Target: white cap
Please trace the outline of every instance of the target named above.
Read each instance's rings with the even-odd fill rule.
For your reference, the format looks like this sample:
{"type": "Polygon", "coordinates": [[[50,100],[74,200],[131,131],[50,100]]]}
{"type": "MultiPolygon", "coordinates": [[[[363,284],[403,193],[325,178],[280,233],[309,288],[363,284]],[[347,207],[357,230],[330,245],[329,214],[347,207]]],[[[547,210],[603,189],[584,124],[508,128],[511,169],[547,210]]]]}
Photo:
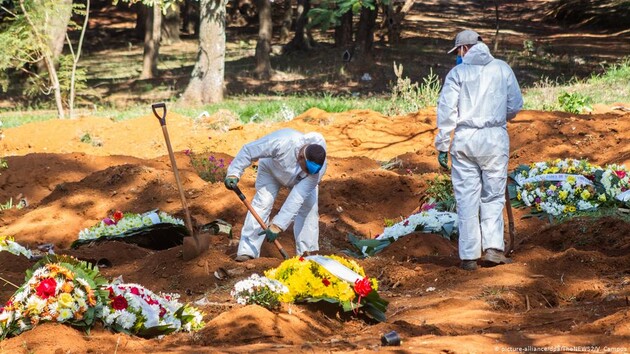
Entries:
{"type": "Polygon", "coordinates": [[[448,51],[449,54],[456,50],[459,47],[463,45],[473,45],[483,41],[477,32],[470,30],[465,30],[460,32],[459,32],[455,38],[455,47],[448,51]]]}

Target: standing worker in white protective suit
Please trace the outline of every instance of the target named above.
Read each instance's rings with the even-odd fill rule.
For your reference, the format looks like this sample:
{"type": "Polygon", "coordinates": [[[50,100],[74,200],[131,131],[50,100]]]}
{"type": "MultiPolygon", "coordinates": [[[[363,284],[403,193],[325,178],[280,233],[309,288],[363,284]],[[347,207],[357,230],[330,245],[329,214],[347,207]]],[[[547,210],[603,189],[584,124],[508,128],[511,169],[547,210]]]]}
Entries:
{"type": "Polygon", "coordinates": [[[248,211],[241,233],[236,260],[240,262],[259,257],[263,239],[272,242],[294,222],[293,228],[297,255],[319,251],[318,186],[326,170],[326,144],[322,135],[314,132],[305,134],[291,129],[281,129],[243,146],[229,166],[225,180],[226,188],[233,189],[246,168],[255,160],[259,159],[257,175],[255,184],[256,192],[251,204],[253,208],[268,225],[267,230],[263,230],[252,215],[248,211]],[[289,195],[278,213],[269,224],[268,220],[278,191],[282,186],[291,188],[289,195]]]}
{"type": "Polygon", "coordinates": [[[439,151],[438,161],[442,167],[448,168],[448,156],[449,146],[452,159],[452,180],[457,206],[459,237],[459,253],[462,269],[474,270],[484,251],[483,260],[495,264],[508,263],[512,261],[503,255],[504,246],[503,233],[504,226],[503,215],[509,153],[509,138],[507,130],[507,121],[513,118],[522,108],[523,102],[519,86],[512,69],[503,61],[494,58],[477,33],[466,29],[455,37],[455,46],[448,53],[457,52],[458,64],[447,75],[438,101],[437,116],[438,132],[435,139],[435,147],[439,151]],[[454,132],[452,143],[450,136],[454,132]]]}

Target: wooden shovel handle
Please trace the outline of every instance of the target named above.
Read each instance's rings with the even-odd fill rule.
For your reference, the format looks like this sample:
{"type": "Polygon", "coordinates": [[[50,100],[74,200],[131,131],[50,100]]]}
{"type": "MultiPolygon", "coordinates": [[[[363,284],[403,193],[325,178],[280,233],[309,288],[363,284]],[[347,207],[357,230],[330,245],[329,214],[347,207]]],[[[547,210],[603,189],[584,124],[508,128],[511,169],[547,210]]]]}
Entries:
{"type": "Polygon", "coordinates": [[[510,238],[509,246],[505,249],[505,255],[509,255],[514,249],[515,230],[513,213],[511,203],[508,186],[507,182],[506,184],[505,197],[506,201],[506,205],[508,220],[508,230],[510,238]]]}
{"type": "Polygon", "coordinates": [[[158,103],[152,104],[152,106],[151,107],[155,116],[159,121],[162,127],[166,125],[166,121],[165,120],[167,111],[166,109],[166,105],[163,101],[158,103]],[[162,114],[159,114],[158,109],[162,109],[162,114]]]}
{"type": "MultiPolygon", "coordinates": [[[[249,211],[257,221],[264,230],[266,230],[267,226],[263,220],[253,208],[250,202],[246,198],[237,185],[233,189],[236,194],[237,194],[239,198],[245,205],[249,211]]],[[[280,252],[284,259],[288,259],[289,257],[285,250],[284,250],[282,246],[276,238],[273,242],[280,252]]]]}

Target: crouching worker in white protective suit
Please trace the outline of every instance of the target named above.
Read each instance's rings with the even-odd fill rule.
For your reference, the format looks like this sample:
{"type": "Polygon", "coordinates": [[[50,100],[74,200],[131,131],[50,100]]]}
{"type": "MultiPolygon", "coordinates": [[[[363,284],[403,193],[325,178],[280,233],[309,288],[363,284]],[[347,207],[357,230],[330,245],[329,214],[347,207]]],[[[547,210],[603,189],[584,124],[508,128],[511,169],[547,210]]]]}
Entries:
{"type": "Polygon", "coordinates": [[[326,170],[326,142],[320,133],[303,133],[290,129],[282,129],[243,146],[228,167],[225,183],[226,188],[233,189],[246,168],[255,160],[259,159],[257,175],[255,185],[256,193],[251,203],[253,208],[268,225],[267,230],[263,230],[253,216],[248,212],[242,229],[236,260],[240,262],[259,257],[262,243],[266,239],[272,243],[280,232],[287,230],[292,222],[297,254],[311,253],[319,251],[318,186],[326,170]],[[284,186],[292,189],[277,215],[269,222],[269,218],[278,190],[284,186]]]}
{"type": "Polygon", "coordinates": [[[448,156],[449,146],[452,159],[452,180],[457,206],[459,237],[459,253],[462,269],[475,270],[483,252],[483,260],[492,264],[508,263],[512,260],[503,256],[504,246],[503,231],[504,227],[503,214],[509,152],[509,138],[507,130],[507,121],[513,118],[523,105],[520,89],[512,69],[503,61],[493,58],[487,46],[476,32],[467,29],[456,36],[454,48],[448,53],[456,51],[458,64],[447,75],[439,98],[437,110],[437,122],[438,132],[435,139],[435,146],[438,151],[438,163],[448,169],[448,156]]]}

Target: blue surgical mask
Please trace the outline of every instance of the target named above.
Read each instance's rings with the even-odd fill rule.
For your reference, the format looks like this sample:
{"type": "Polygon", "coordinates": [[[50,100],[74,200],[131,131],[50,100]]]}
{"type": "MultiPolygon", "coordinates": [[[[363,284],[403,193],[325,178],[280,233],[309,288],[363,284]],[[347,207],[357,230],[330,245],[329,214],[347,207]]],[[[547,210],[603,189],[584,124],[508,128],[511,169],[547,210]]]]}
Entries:
{"type": "Polygon", "coordinates": [[[456,65],[458,65],[463,63],[463,60],[462,56],[458,55],[457,54],[456,61],[456,65]]]}
{"type": "Polygon", "coordinates": [[[314,174],[318,173],[321,170],[322,166],[323,165],[321,165],[309,160],[306,160],[306,164],[307,170],[309,174],[314,174]]]}

